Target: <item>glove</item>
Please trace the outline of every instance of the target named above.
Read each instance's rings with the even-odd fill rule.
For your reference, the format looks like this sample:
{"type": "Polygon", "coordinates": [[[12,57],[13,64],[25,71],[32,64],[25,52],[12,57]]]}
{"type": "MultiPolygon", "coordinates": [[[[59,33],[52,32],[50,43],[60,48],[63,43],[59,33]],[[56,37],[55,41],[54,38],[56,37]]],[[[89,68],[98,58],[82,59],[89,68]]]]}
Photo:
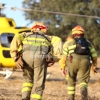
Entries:
{"type": "Polygon", "coordinates": [[[16,67],[19,69],[24,69],[23,65],[24,67],[24,63],[22,57],[21,56],[18,58],[16,58],[15,63],[16,63],[16,67]]]}

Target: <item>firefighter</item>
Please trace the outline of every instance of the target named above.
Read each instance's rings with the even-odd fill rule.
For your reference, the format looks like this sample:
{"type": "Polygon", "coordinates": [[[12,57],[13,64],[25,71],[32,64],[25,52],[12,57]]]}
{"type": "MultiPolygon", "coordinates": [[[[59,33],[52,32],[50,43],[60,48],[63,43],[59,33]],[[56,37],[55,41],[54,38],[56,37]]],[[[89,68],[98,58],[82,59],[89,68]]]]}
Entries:
{"type": "Polygon", "coordinates": [[[63,46],[62,39],[60,37],[56,36],[52,35],[54,36],[48,35],[47,36],[50,40],[53,47],[53,53],[55,62],[58,62],[60,59],[62,55],[62,50],[63,46]]]}
{"type": "Polygon", "coordinates": [[[51,36],[51,41],[52,39],[51,44],[53,45],[54,49],[53,48],[54,52],[54,55],[58,55],[56,56],[62,55],[62,39],[60,37],[56,36],[51,36]]]}
{"type": "Polygon", "coordinates": [[[43,23],[39,22],[35,22],[31,29],[31,32],[29,33],[24,33],[15,35],[11,43],[10,48],[10,52],[11,56],[14,60],[16,64],[17,67],[23,69],[23,79],[22,94],[22,100],[42,100],[43,91],[45,87],[45,83],[47,70],[47,64],[52,65],[53,59],[52,55],[53,51],[52,48],[51,43],[48,37],[45,36],[46,33],[48,28],[43,23]],[[22,53],[20,53],[19,54],[18,49],[22,44],[22,53]]]}
{"type": "MultiPolygon", "coordinates": [[[[65,55],[62,55],[62,57],[59,61],[60,67],[64,76],[65,76],[66,82],[67,85],[68,81],[67,83],[68,79],[69,76],[67,72],[68,67],[67,66],[67,60],[65,55]]],[[[66,39],[66,41],[63,46],[65,48],[66,48],[66,44],[69,44],[67,43],[73,40],[73,37],[72,36],[68,36],[66,39]]]]}
{"type": "MultiPolygon", "coordinates": [[[[54,62],[58,62],[61,58],[62,54],[62,46],[63,48],[62,40],[59,36],[49,35],[45,35],[50,39],[53,49],[53,55],[54,59],[53,57],[54,61],[54,62]]],[[[46,79],[47,79],[52,75],[49,73],[47,73],[47,75],[46,79]]]]}
{"type": "Polygon", "coordinates": [[[68,74],[69,75],[68,82],[68,99],[71,100],[75,100],[75,88],[77,75],[78,73],[78,78],[80,89],[81,96],[82,100],[87,100],[88,88],[88,84],[90,77],[90,57],[91,57],[93,61],[93,65],[97,66],[97,54],[95,49],[91,42],[90,42],[84,38],[85,30],[80,26],[78,25],[72,29],[72,35],[74,39],[73,39],[69,42],[66,43],[66,47],[63,48],[63,55],[61,59],[65,59],[67,58],[68,74]]]}

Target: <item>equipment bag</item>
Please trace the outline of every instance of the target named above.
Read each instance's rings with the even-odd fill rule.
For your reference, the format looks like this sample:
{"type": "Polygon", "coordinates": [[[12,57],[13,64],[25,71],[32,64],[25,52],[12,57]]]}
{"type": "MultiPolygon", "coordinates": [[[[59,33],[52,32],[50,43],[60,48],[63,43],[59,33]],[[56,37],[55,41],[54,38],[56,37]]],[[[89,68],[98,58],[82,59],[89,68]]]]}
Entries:
{"type": "Polygon", "coordinates": [[[81,55],[88,55],[90,51],[89,52],[89,47],[88,43],[86,39],[82,37],[83,38],[75,38],[76,47],[74,51],[74,53],[81,55]]]}

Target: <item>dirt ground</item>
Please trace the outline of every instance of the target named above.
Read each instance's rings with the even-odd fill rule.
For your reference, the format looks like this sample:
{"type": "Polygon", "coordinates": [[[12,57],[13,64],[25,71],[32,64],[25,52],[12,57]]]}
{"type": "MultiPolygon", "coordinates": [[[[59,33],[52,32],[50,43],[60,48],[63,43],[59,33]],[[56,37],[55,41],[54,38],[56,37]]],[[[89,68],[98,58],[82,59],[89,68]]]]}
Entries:
{"type": "MultiPolygon", "coordinates": [[[[55,63],[52,67],[48,68],[48,73],[52,74],[51,75],[46,81],[45,88],[43,96],[43,100],[66,100],[68,99],[67,94],[67,86],[68,86],[65,81],[65,78],[61,71],[59,67],[59,64],[57,63],[55,63]]],[[[0,100],[21,100],[21,94],[22,80],[23,82],[22,77],[22,71],[17,69],[17,70],[13,72],[12,76],[8,79],[4,79],[4,77],[0,77],[0,100]]],[[[98,73],[94,75],[91,73],[90,81],[88,87],[88,100],[100,100],[100,73],[98,73]]],[[[80,100],[80,95],[78,83],[77,82],[76,89],[76,94],[75,96],[76,100],[80,100]]],[[[100,67],[100,59],[98,59],[98,67],[100,67]]]]}

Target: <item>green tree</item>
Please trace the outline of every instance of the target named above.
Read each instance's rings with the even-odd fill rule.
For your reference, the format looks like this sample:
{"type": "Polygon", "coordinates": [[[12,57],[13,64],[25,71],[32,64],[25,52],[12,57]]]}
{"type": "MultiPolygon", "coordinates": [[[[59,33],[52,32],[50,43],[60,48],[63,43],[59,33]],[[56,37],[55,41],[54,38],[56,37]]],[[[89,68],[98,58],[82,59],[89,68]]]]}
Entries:
{"type": "Polygon", "coordinates": [[[85,36],[93,43],[95,47],[99,54],[100,52],[99,38],[100,34],[100,19],[92,18],[88,18],[70,15],[68,14],[76,14],[92,16],[96,16],[100,17],[100,0],[67,0],[34,0],[24,0],[23,3],[23,7],[26,8],[36,10],[49,11],[53,12],[57,12],[70,13],[65,15],[64,15],[60,13],[59,14],[55,14],[42,12],[29,12],[31,11],[24,12],[25,18],[26,20],[30,20],[30,23],[33,23],[33,21],[41,21],[45,23],[45,24],[49,26],[49,30],[48,33],[51,34],[60,36],[64,40],[70,34],[73,27],[77,25],[81,25],[85,30],[86,32],[85,36]]]}

